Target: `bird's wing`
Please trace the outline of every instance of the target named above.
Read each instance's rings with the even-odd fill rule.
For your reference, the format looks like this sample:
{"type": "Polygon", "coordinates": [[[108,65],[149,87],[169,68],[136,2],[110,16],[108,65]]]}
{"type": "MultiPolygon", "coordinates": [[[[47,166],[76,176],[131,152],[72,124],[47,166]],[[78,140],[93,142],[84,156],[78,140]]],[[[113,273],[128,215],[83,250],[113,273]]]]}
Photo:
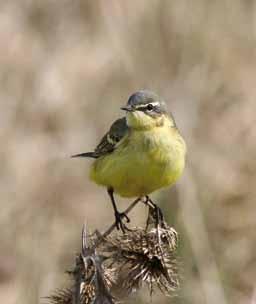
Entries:
{"type": "Polygon", "coordinates": [[[104,136],[97,147],[96,148],[94,152],[97,157],[110,153],[113,151],[120,140],[127,134],[128,130],[128,128],[125,117],[118,119],[111,125],[110,129],[104,136]]]}
{"type": "Polygon", "coordinates": [[[88,152],[75,155],[72,156],[74,157],[88,157],[97,158],[99,157],[107,154],[113,152],[117,145],[120,141],[128,132],[128,128],[125,117],[118,119],[111,125],[110,129],[104,136],[96,148],[93,152],[88,152]]]}

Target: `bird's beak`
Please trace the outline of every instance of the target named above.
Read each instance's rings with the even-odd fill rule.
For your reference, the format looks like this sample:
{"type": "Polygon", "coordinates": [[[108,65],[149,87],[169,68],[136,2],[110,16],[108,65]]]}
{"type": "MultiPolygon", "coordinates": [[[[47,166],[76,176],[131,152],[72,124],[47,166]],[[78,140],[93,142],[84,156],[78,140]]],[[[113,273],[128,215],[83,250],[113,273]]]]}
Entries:
{"type": "Polygon", "coordinates": [[[126,105],[128,106],[121,107],[121,111],[122,110],[130,112],[134,111],[134,110],[130,105],[126,105]]]}

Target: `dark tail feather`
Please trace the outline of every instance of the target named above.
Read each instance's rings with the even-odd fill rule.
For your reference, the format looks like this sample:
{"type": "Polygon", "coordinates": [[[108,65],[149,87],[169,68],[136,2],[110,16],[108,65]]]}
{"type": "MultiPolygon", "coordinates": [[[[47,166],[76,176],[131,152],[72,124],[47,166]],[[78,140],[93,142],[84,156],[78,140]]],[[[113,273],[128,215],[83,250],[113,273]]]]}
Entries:
{"type": "Polygon", "coordinates": [[[97,158],[97,155],[96,157],[95,152],[85,152],[87,153],[82,153],[70,156],[73,158],[80,157],[86,157],[97,158]]]}

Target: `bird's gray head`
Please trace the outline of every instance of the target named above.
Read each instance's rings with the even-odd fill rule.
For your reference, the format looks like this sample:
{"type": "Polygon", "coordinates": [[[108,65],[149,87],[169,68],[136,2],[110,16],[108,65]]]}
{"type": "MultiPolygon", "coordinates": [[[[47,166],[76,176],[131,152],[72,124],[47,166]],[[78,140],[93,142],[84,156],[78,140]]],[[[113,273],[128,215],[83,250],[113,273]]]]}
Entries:
{"type": "Polygon", "coordinates": [[[141,90],[131,95],[128,100],[126,106],[121,108],[121,109],[126,111],[126,115],[127,123],[130,127],[138,129],[148,129],[163,124],[168,117],[170,122],[170,118],[167,112],[166,105],[164,101],[158,95],[153,92],[145,90],[141,90]]]}
{"type": "Polygon", "coordinates": [[[154,117],[158,116],[164,113],[166,113],[166,105],[164,101],[156,94],[153,92],[145,90],[141,90],[141,91],[136,92],[129,97],[128,101],[126,106],[120,109],[122,109],[131,112],[139,111],[143,112],[147,115],[154,117]]]}

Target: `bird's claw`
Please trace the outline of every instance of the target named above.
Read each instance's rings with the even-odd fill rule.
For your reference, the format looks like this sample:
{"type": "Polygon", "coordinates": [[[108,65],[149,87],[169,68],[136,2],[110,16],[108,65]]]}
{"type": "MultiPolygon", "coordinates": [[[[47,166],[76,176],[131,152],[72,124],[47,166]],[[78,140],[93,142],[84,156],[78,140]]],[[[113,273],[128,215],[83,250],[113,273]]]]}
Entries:
{"type": "Polygon", "coordinates": [[[144,202],[150,209],[150,213],[154,222],[156,227],[160,226],[164,226],[165,224],[163,213],[160,207],[155,204],[147,195],[146,197],[146,201],[144,202]]]}
{"type": "Polygon", "coordinates": [[[129,231],[130,229],[123,223],[123,219],[125,219],[127,224],[128,222],[129,224],[130,220],[126,213],[122,212],[123,213],[117,212],[115,214],[115,223],[117,230],[120,230],[121,229],[124,234],[126,229],[127,230],[129,231]]]}

